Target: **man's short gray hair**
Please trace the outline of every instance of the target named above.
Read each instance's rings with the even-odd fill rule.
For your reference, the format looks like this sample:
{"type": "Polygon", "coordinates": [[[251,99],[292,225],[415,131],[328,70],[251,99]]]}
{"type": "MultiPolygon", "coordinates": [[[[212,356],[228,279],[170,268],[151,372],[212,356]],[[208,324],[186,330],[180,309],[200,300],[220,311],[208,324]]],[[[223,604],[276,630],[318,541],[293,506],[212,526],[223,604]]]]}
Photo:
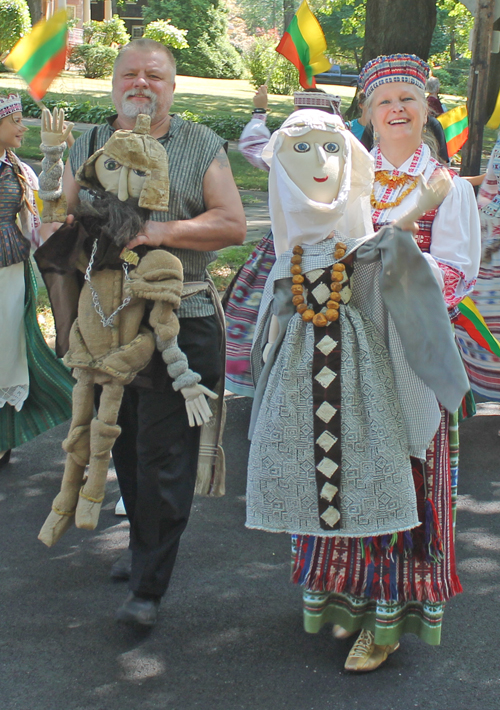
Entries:
{"type": "Polygon", "coordinates": [[[430,93],[433,94],[438,92],[440,88],[440,82],[438,78],[433,76],[428,79],[426,83],[425,90],[430,93]]]}
{"type": "Polygon", "coordinates": [[[129,50],[133,50],[152,53],[153,52],[161,52],[166,55],[173,70],[173,75],[172,79],[175,79],[176,71],[176,61],[174,55],[168,47],[154,40],[146,38],[139,38],[132,41],[122,47],[119,52],[115,60],[114,67],[114,73],[124,53],[129,50]]]}

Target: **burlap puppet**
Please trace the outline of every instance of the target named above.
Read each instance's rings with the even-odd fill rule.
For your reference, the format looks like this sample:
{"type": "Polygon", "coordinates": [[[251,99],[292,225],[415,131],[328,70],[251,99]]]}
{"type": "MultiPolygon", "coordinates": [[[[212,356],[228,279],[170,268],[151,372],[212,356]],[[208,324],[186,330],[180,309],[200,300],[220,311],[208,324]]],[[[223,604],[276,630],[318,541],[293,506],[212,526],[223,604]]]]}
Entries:
{"type": "MultiPolygon", "coordinates": [[[[81,166],[74,177],[78,183],[93,193],[94,201],[83,201],[75,212],[76,222],[62,227],[38,251],[36,257],[44,277],[84,274],[84,282],[78,297],[77,316],[72,323],[64,363],[73,370],[76,381],[73,394],[73,417],[68,435],[62,445],[67,454],[61,489],[39,534],[39,540],[51,547],[74,522],[78,528],[95,529],[103,499],[111,449],[120,432],[117,420],[124,386],[148,365],[156,348],[160,351],[175,390],[184,394],[190,426],[207,423],[212,415],[206,397],[214,399],[218,396],[200,384],[200,376],[189,369],[186,357],[177,346],[179,323],[174,310],[179,306],[183,289],[183,270],[180,260],[163,249],[150,250],[142,245],[131,251],[125,247],[141,228],[150,209],[168,211],[168,160],[164,148],[149,134],[150,118],[139,114],[134,131],[119,130],[81,166]],[[102,386],[98,412],[93,416],[95,384],[102,386]]],[[[42,146],[64,141],[63,117],[54,111],[53,119],[47,110],[42,123],[42,146]]],[[[74,288],[61,292],[61,298],[68,309],[68,294],[76,294],[74,288]]],[[[71,317],[65,317],[63,326],[71,322],[71,317]]],[[[50,290],[52,304],[56,289],[50,290]]],[[[53,195],[59,200],[57,188],[53,195]]]]}

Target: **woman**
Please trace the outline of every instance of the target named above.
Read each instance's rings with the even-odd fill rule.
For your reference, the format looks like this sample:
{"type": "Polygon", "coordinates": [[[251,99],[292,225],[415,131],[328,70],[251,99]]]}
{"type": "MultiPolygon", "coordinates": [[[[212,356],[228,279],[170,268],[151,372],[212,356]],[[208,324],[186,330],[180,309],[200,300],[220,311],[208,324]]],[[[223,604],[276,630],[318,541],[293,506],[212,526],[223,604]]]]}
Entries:
{"type": "MultiPolygon", "coordinates": [[[[489,160],[486,176],[479,192],[478,201],[481,226],[482,251],[481,266],[477,283],[471,296],[494,336],[500,338],[499,298],[500,276],[500,132],[489,160]]],[[[500,401],[500,358],[488,351],[471,338],[462,327],[457,326],[457,337],[466,366],[472,389],[489,400],[500,401]]]]}
{"type": "MultiPolygon", "coordinates": [[[[334,637],[343,638],[362,630],[344,665],[348,671],[370,671],[380,666],[399,646],[400,635],[411,631],[430,644],[439,644],[444,602],[462,590],[455,569],[452,524],[452,507],[448,413],[437,402],[446,403],[435,382],[422,391],[414,377],[422,363],[421,378],[426,382],[434,367],[448,367],[457,358],[445,305],[451,310],[471,290],[477,271],[478,224],[472,189],[466,182],[454,177],[453,188],[438,209],[429,211],[420,219],[416,242],[424,254],[413,261],[421,274],[427,271],[431,280],[409,304],[406,317],[415,316],[416,327],[426,299],[431,298],[431,317],[414,343],[418,348],[433,327],[438,333],[427,349],[427,362],[412,356],[401,320],[396,320],[396,309],[384,300],[399,333],[397,338],[392,330],[391,320],[376,301],[377,282],[358,254],[351,289],[365,329],[352,338],[352,357],[342,355],[341,364],[356,362],[359,385],[341,393],[342,436],[347,435],[341,450],[342,467],[346,473],[374,469],[376,476],[396,467],[408,483],[408,465],[414,501],[402,507],[416,506],[417,520],[396,523],[384,530],[383,513],[372,525],[371,534],[361,534],[362,519],[354,512],[363,506],[363,499],[350,508],[340,501],[342,527],[350,532],[303,534],[297,527],[293,580],[304,585],[304,624],[308,632],[316,632],[328,621],[334,622],[334,637]],[[374,453],[372,428],[377,421],[369,402],[369,391],[383,393],[387,402],[393,402],[392,424],[383,416],[384,425],[405,429],[406,437],[392,436],[382,456],[374,453]],[[383,377],[385,362],[374,360],[376,333],[371,330],[373,323],[384,336],[391,362],[393,379],[383,377]],[[436,353],[443,339],[451,339],[447,356],[436,353]],[[395,441],[407,443],[399,451],[395,441]],[[356,463],[356,456],[364,457],[364,464],[356,463]],[[405,343],[402,354],[398,339],[405,343]],[[425,436],[419,429],[425,423],[425,436]],[[350,515],[357,525],[352,529],[350,515]]],[[[360,76],[377,138],[374,188],[371,196],[372,218],[376,228],[402,218],[420,204],[425,191],[424,182],[444,170],[421,139],[426,119],[425,84],[428,67],[418,57],[395,55],[370,61],[360,76]]],[[[304,501],[309,501],[308,512],[321,511],[300,480],[302,495],[272,496],[277,482],[289,471],[302,474],[304,445],[295,464],[284,460],[291,441],[300,442],[308,426],[288,427],[284,441],[272,431],[272,419],[267,422],[272,434],[267,452],[253,435],[249,475],[261,466],[268,475],[249,479],[262,500],[249,487],[250,526],[269,528],[282,509],[304,522],[304,501]]],[[[274,400],[276,422],[300,409],[286,399],[286,379],[291,373],[279,361],[281,353],[276,346],[276,368],[269,373],[271,384],[277,382],[281,389],[264,388],[269,408],[274,400]],[[279,366],[285,375],[275,381],[279,366]]],[[[401,297],[411,288],[418,277],[402,259],[390,278],[401,287],[401,297]]],[[[347,305],[341,320],[344,335],[347,322],[356,322],[347,305]]],[[[256,432],[262,431],[266,409],[261,407],[256,419],[256,432]]],[[[378,506],[384,505],[385,491],[366,499],[378,506]]],[[[268,326],[269,342],[285,326],[268,326]]],[[[292,335],[293,317],[287,326],[285,344],[292,335]]],[[[266,326],[259,326],[257,338],[267,338],[266,326]]],[[[460,404],[456,398],[445,406],[450,412],[460,404]]],[[[343,240],[347,255],[354,249],[347,239],[343,240]]],[[[291,371],[298,372],[303,361],[299,357],[291,371]]],[[[324,411],[335,419],[337,409],[324,411]]],[[[292,533],[294,523],[287,522],[286,529],[292,533]]],[[[311,261],[307,251],[300,259],[311,261]]],[[[361,213],[362,201],[353,208],[361,213]]],[[[411,496],[408,490],[395,495],[411,496]]],[[[341,478],[341,496],[346,480],[341,478]]],[[[268,289],[272,288],[276,267],[268,289]]]]}
{"type": "Polygon", "coordinates": [[[8,464],[12,449],[30,440],[44,431],[71,417],[71,403],[72,379],[68,371],[57,359],[45,343],[36,321],[36,280],[30,261],[30,245],[38,246],[40,224],[33,193],[38,189],[37,179],[31,168],[19,160],[13,151],[20,147],[25,128],[22,124],[22,110],[20,96],[0,96],[0,350],[2,354],[0,361],[0,467],[8,464]]]}

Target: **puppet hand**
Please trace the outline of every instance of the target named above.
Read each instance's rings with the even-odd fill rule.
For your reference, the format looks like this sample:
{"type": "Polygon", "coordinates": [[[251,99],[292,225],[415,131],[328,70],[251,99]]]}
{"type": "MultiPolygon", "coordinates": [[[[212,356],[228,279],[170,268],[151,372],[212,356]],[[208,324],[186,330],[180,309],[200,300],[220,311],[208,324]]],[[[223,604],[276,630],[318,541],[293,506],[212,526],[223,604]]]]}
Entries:
{"type": "Polygon", "coordinates": [[[265,345],[265,346],[262,353],[262,359],[264,363],[266,363],[268,358],[271,347],[272,347],[273,343],[269,342],[265,345]]]}
{"type": "Polygon", "coordinates": [[[212,415],[206,397],[213,399],[217,399],[218,395],[202,385],[196,384],[191,386],[185,387],[180,390],[185,399],[185,404],[190,428],[196,425],[200,426],[204,423],[208,422],[212,415]]]}
{"type": "Polygon", "coordinates": [[[74,124],[70,122],[64,123],[64,110],[55,108],[52,113],[47,109],[42,109],[41,138],[42,144],[49,146],[56,146],[66,142],[74,124]]]}
{"type": "Polygon", "coordinates": [[[420,214],[424,214],[429,211],[438,207],[443,201],[452,188],[453,184],[449,172],[443,169],[435,178],[428,183],[422,175],[420,177],[420,183],[421,193],[417,202],[417,206],[420,210],[420,214]]]}
{"type": "Polygon", "coordinates": [[[261,85],[257,90],[254,96],[253,101],[255,108],[261,108],[267,110],[268,102],[267,85],[261,85]]]}

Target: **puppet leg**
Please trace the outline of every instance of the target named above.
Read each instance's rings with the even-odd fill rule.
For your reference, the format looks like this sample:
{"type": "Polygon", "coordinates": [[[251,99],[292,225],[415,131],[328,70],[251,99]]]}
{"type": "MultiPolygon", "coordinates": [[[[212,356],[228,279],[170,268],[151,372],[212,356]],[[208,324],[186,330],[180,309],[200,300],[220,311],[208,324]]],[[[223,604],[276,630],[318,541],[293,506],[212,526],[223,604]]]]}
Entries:
{"type": "Polygon", "coordinates": [[[94,374],[87,370],[74,369],[74,375],[77,380],[73,390],[73,413],[71,425],[68,435],[62,445],[67,454],[60,492],[53,501],[52,510],[46,520],[39,534],[38,538],[49,547],[55,544],[72,524],[78,499],[78,494],[82,484],[86,465],[89,459],[90,443],[90,424],[93,414],[94,374]]]}
{"type": "Polygon", "coordinates": [[[97,417],[92,420],[90,428],[90,456],[88,476],[85,484],[80,491],[76,511],[75,521],[76,527],[91,530],[96,528],[105,492],[106,479],[109,465],[110,453],[116,439],[121,432],[121,428],[116,424],[123,394],[123,385],[116,380],[112,380],[104,383],[97,417]]]}

